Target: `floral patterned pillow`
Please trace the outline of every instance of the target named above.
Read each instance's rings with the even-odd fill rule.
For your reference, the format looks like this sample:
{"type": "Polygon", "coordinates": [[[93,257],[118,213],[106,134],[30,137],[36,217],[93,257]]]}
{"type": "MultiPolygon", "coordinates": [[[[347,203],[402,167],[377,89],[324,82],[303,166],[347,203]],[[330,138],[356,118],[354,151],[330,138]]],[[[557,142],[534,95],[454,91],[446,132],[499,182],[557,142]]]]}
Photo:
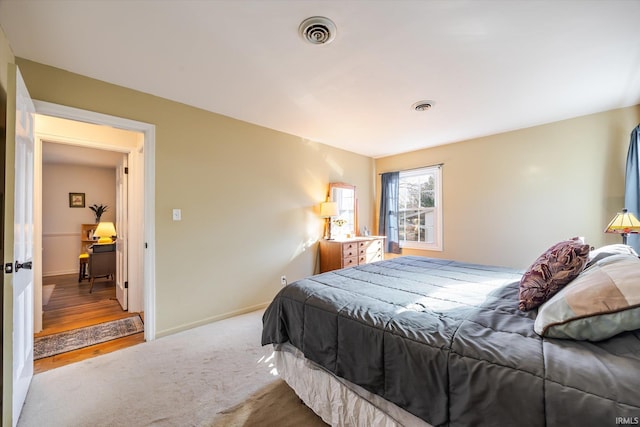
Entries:
{"type": "Polygon", "coordinates": [[[519,287],[519,308],[523,311],[527,311],[537,307],[549,299],[561,289],[580,274],[584,268],[588,258],[590,247],[578,239],[569,239],[555,244],[542,254],[529,268],[522,277],[519,287]]]}

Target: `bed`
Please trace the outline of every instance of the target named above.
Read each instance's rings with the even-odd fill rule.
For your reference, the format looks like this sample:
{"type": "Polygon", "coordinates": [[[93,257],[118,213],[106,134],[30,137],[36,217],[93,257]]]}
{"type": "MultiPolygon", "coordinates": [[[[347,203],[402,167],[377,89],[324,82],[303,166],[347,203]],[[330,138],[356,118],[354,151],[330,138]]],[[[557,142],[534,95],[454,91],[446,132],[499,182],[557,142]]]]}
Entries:
{"type": "Polygon", "coordinates": [[[540,426],[571,425],[615,425],[637,421],[640,414],[640,330],[627,331],[598,342],[542,337],[533,329],[539,310],[520,310],[520,283],[525,271],[430,258],[406,256],[325,273],[300,280],[282,289],[263,314],[262,345],[272,345],[280,373],[301,398],[328,423],[334,425],[415,425],[452,426],[515,425],[540,426]]]}

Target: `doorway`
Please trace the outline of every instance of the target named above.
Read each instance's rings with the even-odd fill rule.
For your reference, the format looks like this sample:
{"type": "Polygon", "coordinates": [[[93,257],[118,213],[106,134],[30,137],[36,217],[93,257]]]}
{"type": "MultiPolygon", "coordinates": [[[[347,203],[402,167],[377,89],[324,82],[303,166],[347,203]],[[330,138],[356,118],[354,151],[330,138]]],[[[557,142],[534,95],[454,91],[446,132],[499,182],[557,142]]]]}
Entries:
{"type": "Polygon", "coordinates": [[[41,143],[42,151],[41,173],[42,203],[42,302],[41,325],[35,325],[34,358],[34,372],[38,373],[70,363],[144,342],[143,331],[121,337],[111,334],[129,322],[129,317],[138,317],[138,324],[143,324],[144,313],[127,310],[127,231],[128,179],[117,174],[124,173],[120,165],[126,164],[128,153],[121,152],[124,146],[134,150],[142,139],[142,134],[126,131],[117,131],[103,126],[73,123],[66,120],[36,116],[36,139],[41,143]],[[94,232],[98,222],[115,224],[116,243],[95,246],[98,241],[86,232],[94,232]],[[106,141],[117,138],[120,152],[84,147],[84,141],[94,144],[98,141],[106,141]],[[106,257],[111,261],[101,268],[107,268],[112,274],[95,274],[99,268],[99,259],[106,257]],[[103,206],[100,220],[89,207],[103,206]],[[92,254],[91,246],[109,251],[92,254]],[[43,135],[55,135],[56,143],[46,139],[43,135]],[[102,336],[106,343],[94,343],[95,338],[102,336]],[[72,203],[71,195],[78,198],[78,203],[72,203]],[[83,342],[90,336],[89,343],[83,342]]]}
{"type": "MultiPolygon", "coordinates": [[[[127,259],[129,266],[129,309],[134,312],[144,312],[144,340],[149,341],[155,339],[155,200],[154,196],[155,192],[155,127],[149,124],[40,101],[34,101],[39,116],[51,119],[67,119],[75,122],[77,126],[97,125],[115,132],[123,130],[137,132],[142,136],[136,147],[124,146],[119,138],[108,141],[73,137],[57,131],[39,133],[37,139],[39,145],[44,140],[56,142],[65,142],[72,145],[125,153],[128,157],[129,179],[131,183],[131,194],[137,194],[136,198],[130,196],[128,241],[130,249],[127,259]]],[[[41,235],[42,215],[41,206],[36,206],[36,250],[42,251],[41,235]]],[[[34,263],[36,278],[42,277],[42,259],[34,263]]],[[[36,305],[41,304],[42,293],[36,292],[36,305]]]]}

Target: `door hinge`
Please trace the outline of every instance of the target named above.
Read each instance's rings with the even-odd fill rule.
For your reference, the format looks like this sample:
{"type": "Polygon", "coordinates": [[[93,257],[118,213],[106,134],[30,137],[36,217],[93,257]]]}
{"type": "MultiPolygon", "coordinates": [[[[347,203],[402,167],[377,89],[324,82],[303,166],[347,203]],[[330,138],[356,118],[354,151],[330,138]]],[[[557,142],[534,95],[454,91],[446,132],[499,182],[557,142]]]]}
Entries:
{"type": "Polygon", "coordinates": [[[127,289],[128,289],[128,281],[125,281],[124,284],[124,288],[127,289]]]}
{"type": "Polygon", "coordinates": [[[124,169],[124,174],[128,174],[129,169],[130,168],[126,167],[124,169]]]}
{"type": "Polygon", "coordinates": [[[146,250],[147,247],[148,249],[148,245],[146,241],[144,245],[146,250]]]}

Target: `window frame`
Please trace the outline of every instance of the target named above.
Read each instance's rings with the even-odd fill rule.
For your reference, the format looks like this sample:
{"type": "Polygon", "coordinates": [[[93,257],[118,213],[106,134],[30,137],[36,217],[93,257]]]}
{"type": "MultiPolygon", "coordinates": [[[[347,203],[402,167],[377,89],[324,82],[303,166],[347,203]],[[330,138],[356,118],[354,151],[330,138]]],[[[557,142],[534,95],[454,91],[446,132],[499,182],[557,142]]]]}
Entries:
{"type": "MultiPolygon", "coordinates": [[[[422,208],[418,211],[422,213],[429,209],[433,209],[434,213],[434,243],[410,241],[399,239],[400,248],[436,251],[443,251],[443,219],[442,196],[442,165],[435,166],[431,166],[399,172],[399,181],[402,182],[403,178],[432,174],[435,176],[434,195],[434,208],[422,208]]],[[[400,217],[401,208],[402,207],[398,206],[398,214],[400,217]]],[[[399,230],[403,227],[399,224],[399,230]]]]}

